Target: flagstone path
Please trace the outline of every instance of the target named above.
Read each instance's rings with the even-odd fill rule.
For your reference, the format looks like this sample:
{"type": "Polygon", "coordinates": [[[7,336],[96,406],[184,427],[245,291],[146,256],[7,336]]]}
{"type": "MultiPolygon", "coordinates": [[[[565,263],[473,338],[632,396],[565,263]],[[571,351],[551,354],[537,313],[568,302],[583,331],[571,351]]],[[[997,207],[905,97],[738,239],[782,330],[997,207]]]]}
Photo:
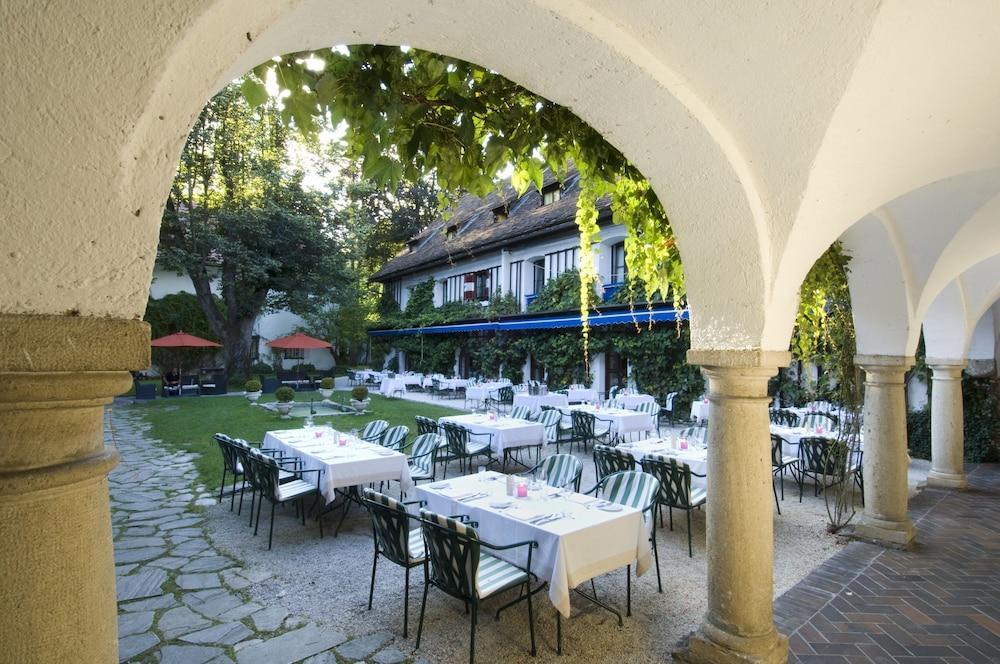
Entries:
{"type": "Polygon", "coordinates": [[[218,552],[207,535],[203,508],[217,500],[213,491],[198,484],[190,453],[170,452],[148,435],[146,424],[123,403],[110,410],[105,434],[107,445],[117,446],[123,461],[109,476],[119,609],[119,661],[143,664],[327,664],[362,661],[385,664],[418,663],[387,643],[393,638],[387,633],[375,633],[356,638],[291,614],[276,603],[266,606],[250,600],[246,590],[269,577],[244,568],[241,562],[218,552]]]}

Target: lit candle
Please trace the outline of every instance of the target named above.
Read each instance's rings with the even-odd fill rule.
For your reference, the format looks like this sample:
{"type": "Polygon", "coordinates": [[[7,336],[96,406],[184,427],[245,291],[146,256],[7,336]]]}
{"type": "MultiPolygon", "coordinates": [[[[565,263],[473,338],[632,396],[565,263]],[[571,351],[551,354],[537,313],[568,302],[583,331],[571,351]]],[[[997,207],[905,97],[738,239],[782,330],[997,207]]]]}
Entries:
{"type": "Polygon", "coordinates": [[[526,483],[522,482],[517,485],[517,496],[520,498],[526,498],[528,494],[528,487],[526,483]]]}

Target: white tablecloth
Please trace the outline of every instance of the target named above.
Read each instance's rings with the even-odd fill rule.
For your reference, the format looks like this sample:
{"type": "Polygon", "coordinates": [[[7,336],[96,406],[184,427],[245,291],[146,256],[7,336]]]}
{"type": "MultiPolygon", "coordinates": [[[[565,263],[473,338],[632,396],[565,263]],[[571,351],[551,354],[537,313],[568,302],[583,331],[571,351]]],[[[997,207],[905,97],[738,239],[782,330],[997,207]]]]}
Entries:
{"type": "MultiPolygon", "coordinates": [[[[485,475],[497,479],[488,482],[475,475],[447,480],[448,488],[435,489],[439,484],[421,485],[416,488],[417,497],[427,502],[427,509],[445,515],[466,514],[479,523],[478,531],[480,538],[492,544],[503,545],[529,540],[535,540],[539,546],[532,553],[532,572],[549,583],[549,599],[562,615],[570,617],[570,591],[584,581],[637,562],[637,574],[643,574],[651,567],[652,559],[647,527],[639,510],[625,508],[618,512],[606,512],[589,508],[568,498],[552,498],[544,496],[520,499],[507,499],[503,474],[489,472],[485,475]],[[490,502],[501,500],[511,500],[520,514],[547,514],[565,512],[571,516],[540,525],[532,525],[504,510],[491,507],[490,502]],[[462,503],[453,498],[469,492],[487,492],[490,496],[462,503]]],[[[527,563],[525,548],[495,552],[484,547],[483,551],[523,566],[527,563]]]]}
{"type": "MultiPolygon", "coordinates": [[[[540,423],[506,417],[500,417],[491,421],[488,416],[479,414],[468,414],[470,415],[448,416],[439,419],[439,424],[450,422],[460,425],[475,434],[492,434],[491,443],[491,448],[496,454],[500,455],[507,449],[520,447],[542,445],[546,443],[544,426],[540,423]]],[[[486,436],[472,437],[472,442],[481,442],[486,436]]]]}
{"type": "Polygon", "coordinates": [[[691,405],[691,418],[699,421],[708,420],[710,408],[710,403],[703,400],[693,401],[691,405]]]}
{"type": "MultiPolygon", "coordinates": [[[[815,437],[831,439],[836,439],[836,431],[832,432],[827,430],[822,433],[818,433],[813,429],[807,429],[800,427],[787,427],[771,424],[770,429],[771,433],[781,436],[783,440],[782,449],[784,455],[798,457],[800,439],[808,437],[815,437]]],[[[854,463],[857,464],[857,451],[854,452],[854,463]]],[[[859,451],[863,450],[863,441],[861,441],[861,446],[859,451]]]]}
{"type": "MultiPolygon", "coordinates": [[[[707,450],[696,444],[691,446],[688,450],[675,449],[673,438],[661,438],[623,444],[617,448],[630,454],[638,462],[648,454],[657,454],[676,459],[680,463],[686,463],[694,474],[707,475],[707,450]]],[[[707,477],[699,477],[692,474],[692,487],[707,488],[707,477]]]]}
{"type": "Polygon", "coordinates": [[[374,381],[379,382],[384,379],[384,373],[370,370],[361,370],[355,372],[355,375],[358,380],[365,383],[370,378],[374,379],[374,381]]]}
{"type": "MultiPolygon", "coordinates": [[[[328,504],[336,498],[335,489],[388,480],[398,480],[403,491],[410,489],[412,485],[407,458],[404,454],[361,441],[326,427],[318,427],[311,429],[270,431],[265,435],[264,447],[277,449],[302,459],[304,470],[322,470],[321,491],[328,504]],[[342,447],[338,444],[341,434],[347,437],[348,445],[342,447]]],[[[306,481],[315,481],[315,476],[306,475],[306,481]]]]}
{"type": "Polygon", "coordinates": [[[570,401],[566,395],[556,393],[544,395],[532,395],[526,394],[516,394],[514,398],[514,406],[524,406],[535,412],[539,411],[541,406],[562,407],[567,407],[570,401]]]}
{"type": "MultiPolygon", "coordinates": [[[[634,411],[618,408],[597,408],[590,406],[574,405],[563,410],[565,423],[571,423],[570,410],[579,410],[590,413],[600,420],[610,421],[612,431],[619,435],[624,435],[637,432],[656,431],[656,425],[651,415],[634,411]]],[[[598,422],[598,428],[604,425],[598,422]]]]}
{"type": "Polygon", "coordinates": [[[630,394],[618,396],[616,399],[623,409],[635,410],[641,403],[655,403],[655,400],[653,396],[645,394],[630,394]]]}
{"type": "Polygon", "coordinates": [[[482,383],[475,385],[467,385],[466,390],[466,400],[471,401],[484,401],[489,397],[497,398],[500,388],[512,386],[509,382],[491,382],[489,383],[482,383]]]}
{"type": "Polygon", "coordinates": [[[598,392],[594,389],[583,388],[575,389],[572,388],[567,390],[568,400],[571,402],[589,402],[593,403],[599,400],[598,392]]]}

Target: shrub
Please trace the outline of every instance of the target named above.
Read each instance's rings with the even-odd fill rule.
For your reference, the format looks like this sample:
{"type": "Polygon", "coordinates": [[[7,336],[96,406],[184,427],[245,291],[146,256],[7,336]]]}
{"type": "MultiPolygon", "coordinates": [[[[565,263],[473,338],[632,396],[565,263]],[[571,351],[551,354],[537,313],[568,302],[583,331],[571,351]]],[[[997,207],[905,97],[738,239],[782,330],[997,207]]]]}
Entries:
{"type": "Polygon", "coordinates": [[[285,385],[277,389],[275,393],[276,401],[283,403],[293,402],[296,393],[292,387],[285,385]]]}
{"type": "Polygon", "coordinates": [[[314,364],[308,363],[302,363],[297,366],[297,370],[300,375],[312,375],[316,373],[316,368],[314,364]]]}
{"type": "Polygon", "coordinates": [[[907,414],[907,443],[911,457],[929,460],[931,456],[931,415],[929,406],[917,411],[912,411],[907,414]]]}
{"type": "Polygon", "coordinates": [[[264,362],[255,362],[252,367],[252,372],[255,374],[270,374],[274,372],[274,370],[272,366],[264,362]]]}
{"type": "Polygon", "coordinates": [[[244,385],[244,390],[247,392],[258,392],[262,390],[262,385],[260,381],[256,379],[249,379],[244,385]]]}
{"type": "Polygon", "coordinates": [[[330,377],[324,377],[320,382],[320,387],[323,389],[333,389],[334,385],[334,380],[330,377]]]}
{"type": "Polygon", "coordinates": [[[351,393],[351,398],[357,401],[364,401],[368,396],[368,388],[361,385],[359,385],[352,388],[351,393]]]}
{"type": "MultiPolygon", "coordinates": [[[[1000,420],[996,416],[997,398],[993,378],[965,377],[962,384],[964,405],[964,457],[966,462],[973,463],[993,462],[1000,459],[1000,420]]],[[[931,459],[931,412],[928,406],[921,410],[908,413],[907,424],[908,446],[911,454],[914,458],[931,459]]]]}

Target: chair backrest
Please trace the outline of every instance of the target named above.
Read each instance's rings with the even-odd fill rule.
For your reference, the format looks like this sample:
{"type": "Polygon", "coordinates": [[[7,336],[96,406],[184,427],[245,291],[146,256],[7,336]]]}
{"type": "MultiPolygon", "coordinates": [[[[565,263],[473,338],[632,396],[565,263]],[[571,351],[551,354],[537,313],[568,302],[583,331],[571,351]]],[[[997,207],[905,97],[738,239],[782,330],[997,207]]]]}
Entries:
{"type": "Polygon", "coordinates": [[[453,455],[464,456],[468,454],[468,430],[457,424],[450,422],[446,422],[441,425],[444,430],[449,453],[453,455]]]}
{"type": "Polygon", "coordinates": [[[811,412],[804,415],[801,426],[811,429],[821,426],[830,431],[836,428],[836,421],[834,416],[824,412],[811,412]]]}
{"type": "Polygon", "coordinates": [[[388,422],[384,420],[372,420],[366,424],[362,431],[361,436],[362,439],[369,442],[378,442],[389,426],[388,422]]]}
{"type": "Polygon", "coordinates": [[[666,395],[664,402],[664,409],[671,412],[673,411],[673,403],[678,393],[676,392],[671,392],[666,395]]]}
{"type": "Polygon", "coordinates": [[[771,451],[772,467],[779,467],[782,465],[783,449],[783,445],[786,441],[780,435],[772,433],[770,436],[771,440],[771,451]]]}
{"type": "Polygon", "coordinates": [[[231,473],[236,474],[239,460],[232,439],[227,435],[217,432],[214,436],[220,450],[226,470],[231,473]]]}
{"type": "Polygon", "coordinates": [[[274,459],[267,456],[255,449],[250,447],[248,457],[250,465],[253,469],[253,473],[255,485],[260,491],[262,495],[267,497],[272,500],[276,498],[279,481],[279,467],[274,459]]]}
{"type": "Polygon", "coordinates": [[[436,459],[436,450],[440,446],[441,440],[440,436],[436,433],[425,433],[419,435],[414,441],[410,453],[410,463],[426,473],[431,473],[436,459]]]}
{"type": "Polygon", "coordinates": [[[702,443],[705,443],[705,435],[707,431],[707,427],[693,426],[682,429],[677,438],[687,438],[690,440],[695,440],[702,443]]]}
{"type": "Polygon", "coordinates": [[[618,472],[631,471],[635,469],[635,462],[632,456],[619,449],[612,447],[598,444],[594,446],[593,455],[598,482],[605,477],[618,472]]]}
{"type": "Polygon", "coordinates": [[[599,491],[609,501],[645,511],[650,509],[654,505],[660,489],[660,483],[654,475],[640,471],[630,470],[612,474],[602,479],[600,483],[601,487],[599,491]]]}
{"type": "Polygon", "coordinates": [[[373,529],[375,544],[380,553],[394,562],[406,566],[409,562],[409,546],[410,518],[404,505],[398,501],[386,495],[365,487],[363,491],[363,498],[369,514],[373,529]]]}
{"type": "Polygon", "coordinates": [[[595,437],[595,426],[596,420],[594,415],[583,411],[573,410],[571,413],[571,417],[573,432],[573,436],[577,439],[583,441],[592,441],[595,437]]]}
{"type": "Polygon", "coordinates": [[[260,452],[251,447],[247,442],[240,439],[232,439],[231,446],[236,457],[243,469],[244,475],[247,485],[254,489],[259,489],[259,485],[252,460],[250,457],[252,453],[260,454],[260,452]]]}
{"type": "Polygon", "coordinates": [[[539,418],[539,422],[545,427],[545,434],[547,442],[556,442],[558,439],[558,426],[562,418],[562,414],[558,409],[544,407],[539,418]]]}
{"type": "Polygon", "coordinates": [[[620,390],[619,386],[612,386],[609,391],[608,394],[608,399],[611,400],[615,398],[620,390]]]}
{"type": "Polygon", "coordinates": [[[404,445],[409,432],[409,428],[403,425],[399,425],[390,428],[385,431],[380,442],[382,446],[393,450],[400,451],[404,445]]]}
{"type": "Polygon", "coordinates": [[[842,444],[832,439],[816,437],[802,437],[799,442],[799,455],[800,465],[803,470],[810,472],[833,476],[840,475],[843,469],[838,462],[837,446],[842,444]]]}
{"type": "Polygon", "coordinates": [[[427,510],[422,509],[420,513],[425,546],[428,558],[430,580],[440,589],[451,596],[461,599],[471,599],[477,595],[477,576],[480,554],[480,540],[475,529],[459,520],[450,518],[427,510]]]}
{"type": "Polygon", "coordinates": [[[660,407],[657,403],[650,401],[638,403],[635,411],[651,415],[654,419],[659,417],[660,407]]]}
{"type": "Polygon", "coordinates": [[[531,409],[525,406],[517,406],[513,408],[511,413],[511,417],[515,419],[533,420],[531,409]]]}
{"type": "Polygon", "coordinates": [[[418,415],[414,418],[417,424],[418,434],[436,434],[438,431],[438,426],[436,422],[430,418],[418,415]]]}
{"type": "Polygon", "coordinates": [[[499,388],[498,401],[502,404],[513,404],[514,396],[514,391],[512,386],[506,386],[499,388]]]}
{"type": "Polygon", "coordinates": [[[657,479],[659,483],[658,490],[658,496],[661,503],[668,506],[686,509],[691,507],[691,470],[687,464],[678,464],[676,459],[661,455],[651,454],[644,457],[642,465],[643,470],[657,479]]]}
{"type": "Polygon", "coordinates": [[[544,459],[540,465],[540,470],[545,473],[545,483],[550,486],[560,488],[565,488],[572,485],[575,491],[579,489],[579,484],[583,469],[583,465],[577,458],[570,454],[555,454],[544,459]]]}

